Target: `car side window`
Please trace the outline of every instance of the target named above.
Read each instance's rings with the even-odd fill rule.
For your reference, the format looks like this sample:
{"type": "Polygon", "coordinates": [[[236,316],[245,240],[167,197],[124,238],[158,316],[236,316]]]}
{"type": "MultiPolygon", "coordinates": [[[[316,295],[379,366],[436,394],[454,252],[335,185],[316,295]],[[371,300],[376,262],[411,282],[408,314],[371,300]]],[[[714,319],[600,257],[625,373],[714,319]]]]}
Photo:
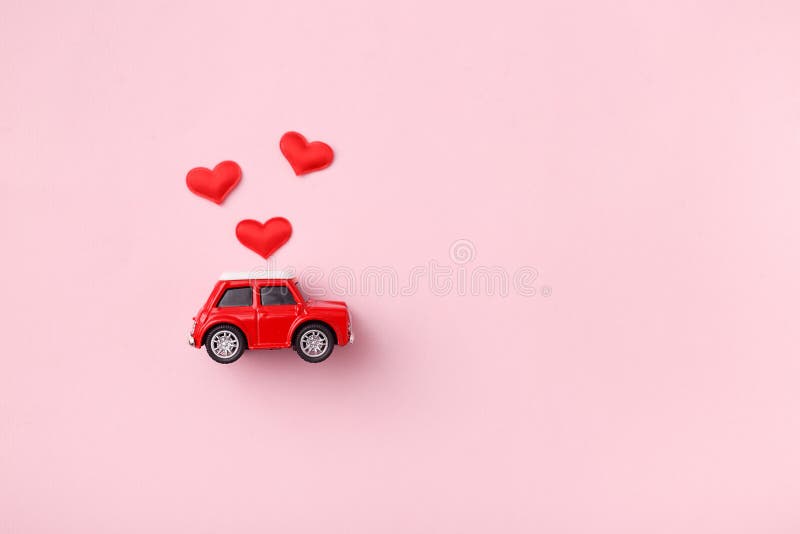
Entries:
{"type": "Polygon", "coordinates": [[[231,288],[227,289],[217,305],[217,307],[233,307],[252,306],[252,288],[248,286],[247,287],[231,288]]]}
{"type": "Polygon", "coordinates": [[[296,302],[291,292],[287,286],[265,286],[260,288],[260,297],[262,306],[279,305],[294,305],[296,302]]]}

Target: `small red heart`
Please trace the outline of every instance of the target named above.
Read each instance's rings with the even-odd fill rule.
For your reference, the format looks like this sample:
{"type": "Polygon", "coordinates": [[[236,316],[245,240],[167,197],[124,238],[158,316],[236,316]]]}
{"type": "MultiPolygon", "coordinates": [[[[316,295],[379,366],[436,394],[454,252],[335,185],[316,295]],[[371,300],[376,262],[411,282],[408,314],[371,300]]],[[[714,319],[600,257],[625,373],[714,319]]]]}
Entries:
{"type": "Polygon", "coordinates": [[[195,168],[189,171],[186,177],[186,184],[190,191],[217,204],[221,204],[224,199],[235,187],[241,179],[242,171],[238,164],[233,161],[224,161],[216,165],[213,170],[202,167],[195,168]]]}
{"type": "Polygon", "coordinates": [[[296,132],[287,132],[282,137],[280,141],[280,149],[298,176],[323,169],[327,167],[332,163],[334,154],[330,146],[323,142],[317,141],[309,143],[304,136],[296,132]]]}
{"type": "Polygon", "coordinates": [[[291,236],[292,232],[292,227],[289,221],[282,217],[275,217],[268,220],[263,224],[255,220],[243,220],[238,223],[236,229],[236,233],[237,237],[242,244],[260,255],[266,259],[287,242],[291,236]]]}

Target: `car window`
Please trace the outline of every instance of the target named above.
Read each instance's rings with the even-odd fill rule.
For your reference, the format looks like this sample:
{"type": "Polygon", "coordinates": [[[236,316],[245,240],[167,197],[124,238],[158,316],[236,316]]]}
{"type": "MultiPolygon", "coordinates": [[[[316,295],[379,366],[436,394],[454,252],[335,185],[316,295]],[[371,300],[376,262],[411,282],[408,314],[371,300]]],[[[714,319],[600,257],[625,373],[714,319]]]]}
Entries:
{"type": "Polygon", "coordinates": [[[308,297],[306,293],[303,289],[298,282],[295,282],[295,287],[300,296],[304,301],[309,301],[308,297]]]}
{"type": "Polygon", "coordinates": [[[260,297],[262,306],[277,305],[292,305],[296,304],[295,300],[291,292],[287,286],[265,286],[260,288],[260,297]]]}
{"type": "Polygon", "coordinates": [[[252,289],[249,287],[231,288],[226,290],[216,307],[229,307],[252,306],[252,289]]]}

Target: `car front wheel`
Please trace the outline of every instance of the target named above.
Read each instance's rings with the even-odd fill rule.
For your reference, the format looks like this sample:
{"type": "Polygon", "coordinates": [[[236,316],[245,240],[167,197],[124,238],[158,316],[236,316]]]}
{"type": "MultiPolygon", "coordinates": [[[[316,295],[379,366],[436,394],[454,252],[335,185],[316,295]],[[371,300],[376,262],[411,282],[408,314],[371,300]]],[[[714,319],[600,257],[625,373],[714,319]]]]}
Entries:
{"type": "Polygon", "coordinates": [[[210,357],[215,361],[219,363],[226,364],[236,361],[243,353],[247,346],[245,338],[242,332],[236,327],[229,325],[218,325],[210,330],[206,337],[206,349],[210,357]]]}
{"type": "Polygon", "coordinates": [[[311,324],[301,328],[296,337],[295,349],[299,356],[304,360],[311,363],[317,363],[326,359],[333,352],[334,340],[333,334],[330,329],[325,326],[317,324],[311,324]]]}

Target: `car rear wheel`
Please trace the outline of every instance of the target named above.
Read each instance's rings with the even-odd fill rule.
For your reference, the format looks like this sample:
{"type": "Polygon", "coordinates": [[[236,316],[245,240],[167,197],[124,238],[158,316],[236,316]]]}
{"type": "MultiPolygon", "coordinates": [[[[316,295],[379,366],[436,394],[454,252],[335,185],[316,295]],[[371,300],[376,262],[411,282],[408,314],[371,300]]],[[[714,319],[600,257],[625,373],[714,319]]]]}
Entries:
{"type": "Polygon", "coordinates": [[[215,361],[219,363],[226,364],[236,361],[243,353],[247,346],[245,338],[242,332],[236,327],[229,325],[219,325],[212,328],[208,333],[206,337],[206,349],[210,357],[215,361]]]}
{"type": "Polygon", "coordinates": [[[323,325],[319,324],[311,324],[302,327],[298,332],[295,339],[295,349],[299,356],[304,360],[311,363],[318,363],[329,357],[333,350],[334,342],[333,334],[330,329],[323,325]]]}

